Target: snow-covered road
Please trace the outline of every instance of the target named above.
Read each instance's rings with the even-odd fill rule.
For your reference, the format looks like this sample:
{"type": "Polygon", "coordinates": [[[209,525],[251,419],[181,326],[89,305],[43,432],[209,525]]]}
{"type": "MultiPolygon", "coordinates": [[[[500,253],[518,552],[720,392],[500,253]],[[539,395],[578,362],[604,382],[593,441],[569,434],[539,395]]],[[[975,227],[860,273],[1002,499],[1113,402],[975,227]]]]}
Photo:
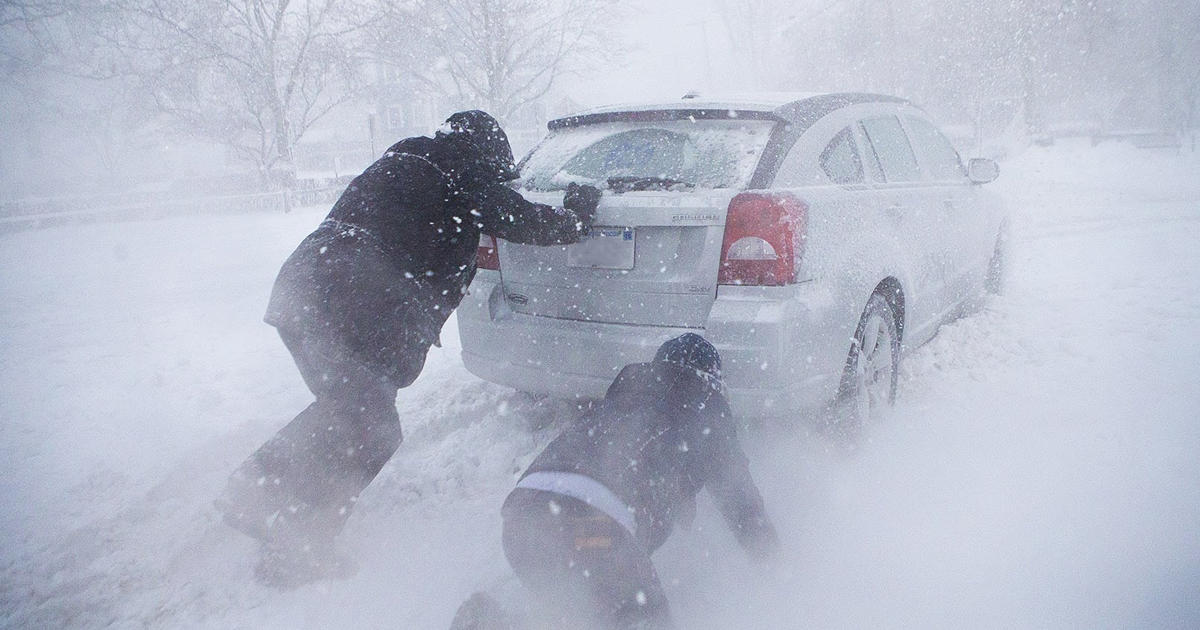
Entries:
{"type": "MultiPolygon", "coordinates": [[[[691,530],[678,533],[655,557],[681,628],[1200,628],[1200,155],[1165,155],[1111,145],[1029,150],[1004,163],[1000,187],[1015,211],[1010,288],[906,358],[898,408],[862,449],[849,456],[787,421],[749,431],[746,445],[786,549],[778,566],[763,568],[745,561],[708,504],[691,530]]],[[[86,225],[0,235],[0,626],[19,628],[445,628],[465,595],[509,575],[500,547],[498,507],[517,473],[571,413],[567,405],[538,404],[467,374],[458,357],[456,334],[432,352],[424,375],[397,399],[407,440],[363,498],[343,537],[345,551],[361,565],[355,578],[279,593],[253,582],[254,546],[219,524],[210,502],[235,464],[309,402],[309,395],[274,332],[259,320],[277,266],[324,212],[314,208],[287,215],[185,218],[151,222],[86,225]]]]}

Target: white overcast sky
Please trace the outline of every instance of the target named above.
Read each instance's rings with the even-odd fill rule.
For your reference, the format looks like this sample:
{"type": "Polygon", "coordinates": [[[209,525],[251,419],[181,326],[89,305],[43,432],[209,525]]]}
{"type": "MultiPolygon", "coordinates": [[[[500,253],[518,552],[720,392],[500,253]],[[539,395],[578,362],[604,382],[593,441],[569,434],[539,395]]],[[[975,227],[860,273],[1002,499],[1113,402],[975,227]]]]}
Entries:
{"type": "Polygon", "coordinates": [[[629,16],[618,30],[620,43],[627,51],[618,64],[582,77],[568,77],[563,84],[565,91],[582,104],[589,105],[679,97],[691,89],[705,89],[709,66],[717,76],[727,65],[729,41],[722,23],[706,0],[661,0],[638,3],[631,8],[629,16]]]}

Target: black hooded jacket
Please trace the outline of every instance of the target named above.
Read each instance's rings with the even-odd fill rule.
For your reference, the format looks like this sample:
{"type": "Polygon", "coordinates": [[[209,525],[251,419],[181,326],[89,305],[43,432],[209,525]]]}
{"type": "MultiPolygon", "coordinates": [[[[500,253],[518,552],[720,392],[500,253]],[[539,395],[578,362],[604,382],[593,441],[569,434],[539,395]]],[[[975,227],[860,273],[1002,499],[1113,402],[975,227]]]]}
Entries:
{"type": "Polygon", "coordinates": [[[579,473],[600,482],[626,502],[635,512],[638,541],[650,552],[663,544],[677,520],[689,520],[694,513],[696,494],[706,487],[741,545],[755,557],[768,556],[777,544],[776,534],[766,516],[762,498],[750,475],[748,461],[739,444],[729,406],[717,380],[697,370],[672,363],[658,361],[627,365],[609,388],[601,404],[549,444],[525,472],[554,471],[579,473]]]}
{"type": "Polygon", "coordinates": [[[456,135],[439,135],[435,138],[415,137],[398,142],[347,187],[322,224],[299,245],[282,267],[274,286],[264,321],[280,329],[333,340],[401,387],[411,384],[421,370],[428,347],[437,342],[442,325],[461,300],[476,271],[476,253],[481,232],[513,242],[546,245],[577,242],[586,228],[574,211],[529,202],[497,179],[456,135]]]}

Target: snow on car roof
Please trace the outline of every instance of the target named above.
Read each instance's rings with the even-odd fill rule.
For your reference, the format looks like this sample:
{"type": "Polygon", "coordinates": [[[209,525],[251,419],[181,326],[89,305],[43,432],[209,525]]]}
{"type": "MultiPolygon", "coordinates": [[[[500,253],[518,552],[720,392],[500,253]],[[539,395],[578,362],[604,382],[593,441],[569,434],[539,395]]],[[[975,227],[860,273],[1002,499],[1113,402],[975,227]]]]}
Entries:
{"type": "Polygon", "coordinates": [[[609,113],[681,109],[728,109],[770,112],[789,103],[822,95],[822,93],[790,92],[767,92],[704,94],[692,92],[679,99],[617,104],[593,108],[578,112],[574,116],[609,113]]]}
{"type": "Polygon", "coordinates": [[[647,116],[657,119],[687,113],[698,118],[713,118],[712,114],[723,110],[743,112],[748,117],[791,121],[807,125],[832,111],[848,105],[883,102],[912,104],[907,100],[889,95],[849,92],[841,93],[761,92],[753,93],[716,95],[710,96],[690,93],[677,100],[615,105],[596,108],[550,121],[547,127],[552,130],[586,124],[627,119],[630,115],[640,118],[647,116]]]}

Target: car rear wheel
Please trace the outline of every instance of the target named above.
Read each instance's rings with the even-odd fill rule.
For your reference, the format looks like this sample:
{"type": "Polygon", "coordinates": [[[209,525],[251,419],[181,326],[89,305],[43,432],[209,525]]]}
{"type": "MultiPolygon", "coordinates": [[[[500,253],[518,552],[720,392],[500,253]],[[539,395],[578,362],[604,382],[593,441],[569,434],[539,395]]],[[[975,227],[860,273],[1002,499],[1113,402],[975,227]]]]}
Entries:
{"type": "Polygon", "coordinates": [[[984,283],[984,288],[988,294],[997,295],[1002,294],[1004,287],[1005,271],[1004,250],[1002,241],[998,238],[993,255],[989,262],[984,283]]]}
{"type": "Polygon", "coordinates": [[[900,343],[894,311],[886,299],[877,293],[871,296],[858,324],[847,359],[838,396],[838,407],[835,421],[840,432],[847,437],[855,437],[871,422],[875,420],[894,403],[897,391],[900,343]]]}

